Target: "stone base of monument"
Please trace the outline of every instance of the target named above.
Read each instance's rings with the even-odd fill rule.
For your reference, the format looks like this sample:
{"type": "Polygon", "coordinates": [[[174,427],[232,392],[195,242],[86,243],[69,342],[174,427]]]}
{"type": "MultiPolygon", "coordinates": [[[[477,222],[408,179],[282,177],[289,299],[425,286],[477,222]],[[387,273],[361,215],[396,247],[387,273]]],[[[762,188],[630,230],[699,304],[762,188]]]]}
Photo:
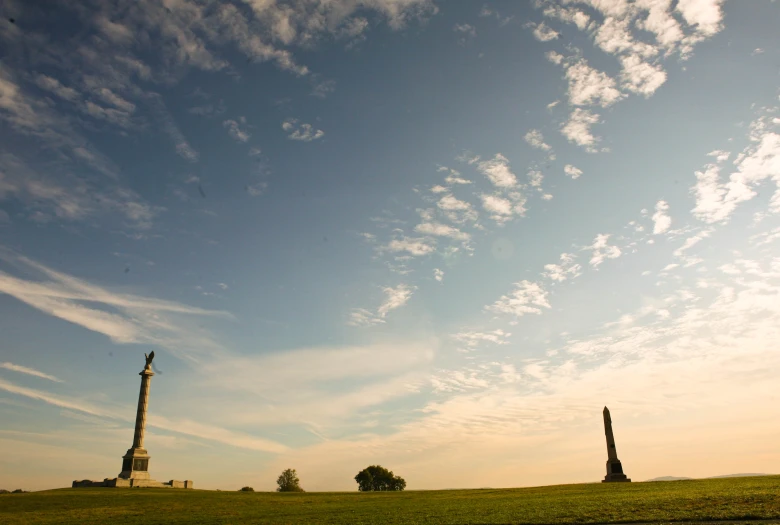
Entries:
{"type": "Polygon", "coordinates": [[[631,479],[627,478],[625,475],[621,474],[616,474],[612,475],[611,473],[611,475],[607,475],[604,480],[601,481],[604,482],[631,482],[631,479]]]}
{"type": "Polygon", "coordinates": [[[607,474],[602,482],[632,482],[623,472],[622,465],[619,460],[607,460],[607,474]]]}
{"type": "Polygon", "coordinates": [[[167,482],[159,482],[154,480],[134,478],[127,479],[118,477],[119,478],[106,478],[102,481],[82,480],[76,480],[72,482],[72,488],[112,487],[123,488],[143,487],[148,488],[172,488],[193,489],[193,480],[187,480],[182,481],[178,480],[171,480],[167,482]]]}

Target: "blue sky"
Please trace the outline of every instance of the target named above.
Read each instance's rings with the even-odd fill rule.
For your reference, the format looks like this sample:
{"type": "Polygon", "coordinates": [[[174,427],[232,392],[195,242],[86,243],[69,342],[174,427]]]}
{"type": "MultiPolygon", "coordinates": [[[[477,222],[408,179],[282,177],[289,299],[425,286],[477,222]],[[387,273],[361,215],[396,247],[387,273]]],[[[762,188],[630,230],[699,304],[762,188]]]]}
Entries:
{"type": "Polygon", "coordinates": [[[17,1],[2,4],[0,82],[0,443],[15,455],[0,458],[0,486],[40,489],[68,485],[74,479],[114,477],[131,438],[143,352],[156,351],[147,444],[154,479],[194,479],[199,488],[272,488],[279,470],[296,467],[307,490],[355,490],[353,475],[368,464],[381,464],[406,477],[409,489],[526,485],[594,481],[605,474],[601,407],[610,406],[624,470],[634,479],[780,471],[780,426],[776,417],[780,305],[780,98],[776,1],[677,0],[450,3],[426,0],[236,1],[163,0],[112,8],[104,2],[72,2],[44,11],[17,1]]]}

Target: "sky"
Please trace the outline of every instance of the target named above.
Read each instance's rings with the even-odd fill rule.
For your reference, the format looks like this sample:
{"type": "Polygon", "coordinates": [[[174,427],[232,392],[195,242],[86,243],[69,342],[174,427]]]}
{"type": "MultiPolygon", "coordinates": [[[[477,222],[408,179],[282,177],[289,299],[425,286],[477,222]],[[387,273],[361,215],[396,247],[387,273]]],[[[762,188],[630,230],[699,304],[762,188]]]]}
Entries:
{"type": "Polygon", "coordinates": [[[780,2],[701,0],[573,0],[522,2],[446,2],[439,0],[141,0],[130,3],[66,1],[45,9],[20,0],[0,4],[0,445],[0,488],[35,490],[69,486],[73,480],[115,478],[132,437],[144,353],[155,352],[146,440],[153,480],[192,479],[197,488],[274,490],[279,472],[295,467],[306,491],[356,490],[355,473],[374,463],[405,477],[408,489],[511,487],[600,481],[607,458],[601,409],[610,407],[619,458],[634,481],[669,475],[699,477],[745,472],[780,473],[780,140],[780,2]]]}

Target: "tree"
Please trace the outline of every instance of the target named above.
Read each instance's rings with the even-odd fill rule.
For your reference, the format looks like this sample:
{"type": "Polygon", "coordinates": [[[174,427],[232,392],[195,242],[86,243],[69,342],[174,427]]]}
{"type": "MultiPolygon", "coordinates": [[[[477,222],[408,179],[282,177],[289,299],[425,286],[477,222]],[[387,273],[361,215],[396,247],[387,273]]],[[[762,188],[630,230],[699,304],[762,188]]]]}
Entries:
{"type": "Polygon", "coordinates": [[[254,492],[254,490],[253,488],[249,486],[245,486],[240,489],[240,491],[247,492],[254,492]]]}
{"type": "Polygon", "coordinates": [[[280,475],[277,480],[278,487],[277,492],[306,492],[299,485],[300,481],[298,477],[295,469],[285,469],[280,475]]]}
{"type": "Polygon", "coordinates": [[[354,479],[358,484],[358,490],[363,492],[368,491],[403,491],[406,486],[406,481],[399,476],[395,476],[392,472],[378,465],[373,465],[364,469],[357,474],[354,479]]]}

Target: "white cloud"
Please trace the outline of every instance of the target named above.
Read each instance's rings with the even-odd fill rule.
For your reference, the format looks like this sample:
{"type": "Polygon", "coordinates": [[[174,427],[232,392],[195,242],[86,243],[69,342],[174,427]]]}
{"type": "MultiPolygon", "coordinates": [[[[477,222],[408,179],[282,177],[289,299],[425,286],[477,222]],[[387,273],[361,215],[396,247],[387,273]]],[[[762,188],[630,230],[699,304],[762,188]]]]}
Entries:
{"type": "Polygon", "coordinates": [[[462,178],[458,176],[460,174],[456,170],[452,170],[452,173],[445,178],[445,182],[448,184],[471,184],[472,181],[462,178]]]}
{"type": "Polygon", "coordinates": [[[560,6],[552,4],[554,5],[547,5],[543,12],[544,15],[552,18],[556,18],[564,22],[576,25],[579,30],[583,30],[589,27],[590,21],[590,17],[582,11],[574,8],[560,6]]]}
{"type": "Polygon", "coordinates": [[[448,192],[449,190],[447,187],[439,185],[434,185],[436,186],[431,187],[430,191],[435,194],[444,193],[448,192]]]}
{"type": "Polygon", "coordinates": [[[634,39],[629,31],[630,19],[612,16],[607,16],[604,21],[597,29],[594,38],[595,42],[604,52],[617,55],[625,53],[639,57],[649,57],[657,54],[656,47],[634,39]]]}
{"type": "Polygon", "coordinates": [[[444,277],[444,271],[438,268],[434,269],[434,279],[439,282],[442,282],[444,277]]]}
{"type": "Polygon", "coordinates": [[[716,163],[721,163],[727,161],[730,156],[730,152],[722,150],[713,150],[706,155],[711,156],[716,158],[716,163]]]}
{"type": "Polygon", "coordinates": [[[580,59],[566,67],[566,77],[569,81],[568,93],[570,104],[578,106],[598,105],[602,107],[607,107],[620,100],[623,96],[617,88],[615,80],[610,77],[605,73],[597,70],[589,66],[586,60],[580,59]]]}
{"type": "Polygon", "coordinates": [[[510,188],[516,186],[517,182],[517,178],[510,168],[508,159],[498,152],[491,160],[479,162],[478,166],[478,170],[484,175],[498,188],[510,188]]]}
{"type": "Polygon", "coordinates": [[[470,239],[471,235],[456,228],[448,225],[434,222],[426,222],[418,224],[415,228],[415,231],[421,234],[453,238],[455,240],[466,241],[470,239]]]}
{"type": "Polygon", "coordinates": [[[231,137],[240,142],[244,143],[248,141],[251,136],[245,129],[241,129],[241,125],[246,125],[246,121],[245,117],[239,117],[238,121],[229,119],[224,121],[223,125],[228,131],[231,137]]]}
{"type": "Polygon", "coordinates": [[[530,186],[537,188],[541,191],[541,187],[544,177],[544,176],[540,171],[536,170],[530,170],[527,175],[528,177],[530,186]]]}
{"type": "Polygon", "coordinates": [[[565,165],[564,170],[565,174],[576,180],[578,178],[583,174],[582,170],[581,170],[574,166],[570,164],[566,164],[568,165],[565,165]]]}
{"type": "Polygon", "coordinates": [[[669,204],[665,201],[661,200],[656,203],[655,212],[652,217],[654,223],[653,234],[657,235],[666,232],[671,225],[671,218],[667,213],[669,209],[669,204]]]}
{"type": "Polygon", "coordinates": [[[531,313],[536,314],[542,314],[542,308],[550,309],[550,305],[547,298],[548,292],[541,287],[538,283],[531,282],[524,280],[515,284],[515,289],[511,294],[503,296],[493,304],[485,308],[495,313],[508,314],[518,317],[531,313]]]}
{"type": "MultiPolygon", "coordinates": [[[[760,120],[753,123],[751,137],[753,144],[745,149],[734,162],[737,170],[730,175],[728,182],[722,183],[719,177],[721,168],[715,164],[706,164],[702,171],[696,171],[697,184],[691,189],[696,197],[696,205],[692,212],[699,219],[707,223],[726,222],[739,204],[752,199],[758,194],[753,188],[767,179],[773,180],[778,188],[770,203],[770,210],[774,213],[780,212],[780,134],[768,131],[765,123],[760,120]]],[[[715,156],[724,157],[725,153],[715,156]]]]}
{"type": "Polygon", "coordinates": [[[415,288],[404,284],[400,284],[394,288],[392,287],[387,287],[383,290],[386,296],[384,301],[377,310],[378,315],[382,318],[386,317],[389,312],[405,305],[409,300],[415,288]]]}
{"type": "Polygon", "coordinates": [[[470,222],[477,221],[478,215],[470,203],[458,199],[451,194],[445,194],[437,203],[437,207],[443,211],[451,221],[458,223],[470,222]]]}
{"type": "Polygon", "coordinates": [[[483,208],[489,213],[491,218],[499,224],[503,224],[510,220],[515,216],[524,216],[526,211],[525,205],[526,199],[519,193],[512,193],[509,199],[498,195],[488,194],[481,194],[480,197],[482,201],[483,208]]]}
{"type": "Polygon", "coordinates": [[[416,288],[405,284],[400,284],[395,287],[386,287],[382,289],[385,297],[375,313],[365,309],[353,309],[350,314],[350,318],[348,324],[352,326],[369,326],[384,323],[386,318],[390,312],[403,306],[408,302],[416,288]]]}
{"type": "Polygon", "coordinates": [[[599,115],[591,112],[590,110],[585,110],[581,108],[575,108],[572,112],[568,121],[562,126],[561,131],[564,136],[571,142],[585,148],[587,152],[594,153],[598,151],[595,146],[601,139],[593,135],[590,128],[594,124],[599,123],[599,115]]]}
{"type": "Polygon", "coordinates": [[[530,145],[535,148],[540,149],[544,151],[549,151],[553,148],[549,145],[544,142],[544,138],[542,134],[539,130],[534,129],[526,133],[524,137],[525,141],[530,145]]]}
{"type": "Polygon", "coordinates": [[[721,30],[722,13],[721,6],[724,0],[680,0],[677,4],[676,8],[682,15],[688,25],[696,27],[697,31],[707,36],[711,36],[721,30]]]}
{"type": "Polygon", "coordinates": [[[533,34],[536,39],[542,42],[547,42],[559,38],[559,33],[548,26],[543,22],[537,24],[533,24],[533,34]]]}
{"type": "Polygon", "coordinates": [[[550,51],[545,54],[545,55],[548,60],[553,63],[557,65],[561,65],[563,62],[564,58],[561,54],[554,51],[550,51]]]}
{"type": "Polygon", "coordinates": [[[479,346],[481,343],[486,342],[498,345],[504,345],[509,344],[508,338],[513,335],[501,329],[497,329],[489,332],[469,331],[460,332],[453,335],[453,338],[464,344],[468,347],[473,348],[479,346]]]}
{"type": "Polygon", "coordinates": [[[548,278],[554,281],[561,282],[566,280],[575,278],[581,275],[581,266],[575,262],[576,258],[573,254],[565,253],[560,254],[560,264],[545,264],[543,273],[544,277],[548,278]]]}
{"type": "Polygon", "coordinates": [[[401,252],[406,252],[413,256],[420,256],[427,255],[435,251],[435,246],[429,243],[423,238],[414,238],[404,237],[400,239],[393,239],[385,246],[380,248],[380,251],[401,252]]]}
{"type": "Polygon", "coordinates": [[[40,371],[35,369],[19,365],[14,364],[9,362],[0,363],[0,368],[2,368],[16,372],[33,376],[49,380],[55,382],[62,383],[63,381],[54,376],[40,371]]]}
{"type": "Polygon", "coordinates": [[[322,138],[325,134],[324,131],[316,129],[310,124],[303,123],[299,124],[297,119],[287,119],[282,124],[282,129],[286,132],[291,132],[288,136],[289,139],[308,142],[322,138]]]}
{"type": "Polygon", "coordinates": [[[608,245],[610,234],[598,234],[595,238],[593,244],[585,249],[592,251],[592,256],[590,260],[590,263],[594,268],[599,266],[605,259],[612,259],[620,257],[622,251],[616,246],[612,246],[608,245]]]}
{"type": "Polygon", "coordinates": [[[712,230],[705,230],[687,238],[682,245],[672,253],[677,257],[683,257],[685,251],[686,251],[703,240],[707,238],[712,234],[712,230]]]}
{"type": "Polygon", "coordinates": [[[650,97],[653,93],[665,83],[667,76],[666,72],[658,65],[653,65],[641,59],[639,55],[628,55],[620,59],[622,65],[621,78],[623,87],[628,90],[646,97],[650,97]]]}

